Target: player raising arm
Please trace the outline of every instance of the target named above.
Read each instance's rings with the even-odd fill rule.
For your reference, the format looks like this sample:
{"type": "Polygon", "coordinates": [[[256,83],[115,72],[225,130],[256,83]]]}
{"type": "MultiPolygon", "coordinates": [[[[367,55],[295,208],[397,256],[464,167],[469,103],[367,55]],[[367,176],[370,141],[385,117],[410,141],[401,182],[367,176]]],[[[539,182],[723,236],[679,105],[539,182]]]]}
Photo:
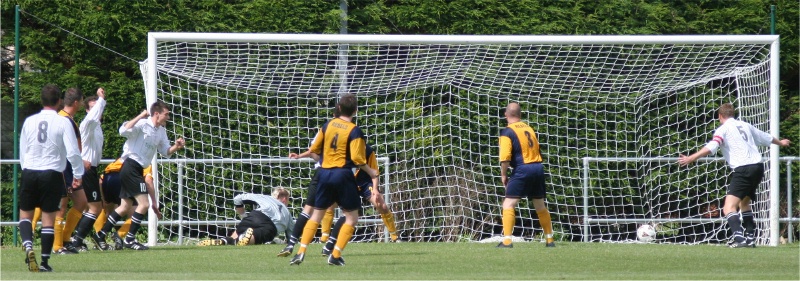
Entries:
{"type": "Polygon", "coordinates": [[[750,204],[755,197],[755,192],[763,177],[764,171],[764,166],[761,162],[762,156],[757,147],[774,144],[786,147],[791,143],[788,139],[778,139],[746,122],[734,119],[735,111],[731,103],[725,103],[718,108],[718,118],[721,124],[715,131],[712,139],[702,148],[690,156],[680,155],[678,162],[681,166],[685,166],[704,156],[716,153],[720,148],[724,158],[733,171],[729,176],[729,183],[724,202],[723,213],[727,221],[730,231],[733,235],[729,246],[733,248],[748,247],[755,247],[755,225],[750,204]],[[741,212],[741,219],[737,209],[741,212]]]}
{"type": "Polygon", "coordinates": [[[157,152],[168,157],[185,146],[183,138],[178,138],[171,147],[166,134],[165,126],[169,118],[169,105],[159,100],[152,104],[150,110],[153,115],[147,118],[148,114],[144,111],[133,119],[124,123],[119,130],[120,135],[127,138],[123,148],[123,165],[120,172],[121,182],[120,198],[122,199],[120,206],[108,215],[107,221],[100,233],[95,234],[94,241],[105,241],[106,235],[121,217],[122,214],[127,214],[133,207],[131,198],[135,199],[138,204],[131,216],[132,221],[130,230],[124,239],[123,247],[135,250],[145,250],[149,249],[136,240],[136,234],[145,215],[150,207],[150,203],[148,199],[146,183],[143,176],[144,167],[149,166],[157,152]]]}
{"type": "Polygon", "coordinates": [[[82,142],[82,149],[81,153],[86,171],[84,175],[83,185],[83,189],[88,205],[88,211],[83,213],[82,217],[78,222],[76,230],[72,237],[71,242],[65,245],[67,251],[77,253],[77,249],[83,245],[83,241],[102,210],[102,200],[99,179],[97,169],[101,158],[104,139],[103,132],[101,126],[101,120],[106,104],[104,88],[99,88],[96,96],[89,97],[85,101],[86,116],[80,124],[80,131],[82,142]]]}

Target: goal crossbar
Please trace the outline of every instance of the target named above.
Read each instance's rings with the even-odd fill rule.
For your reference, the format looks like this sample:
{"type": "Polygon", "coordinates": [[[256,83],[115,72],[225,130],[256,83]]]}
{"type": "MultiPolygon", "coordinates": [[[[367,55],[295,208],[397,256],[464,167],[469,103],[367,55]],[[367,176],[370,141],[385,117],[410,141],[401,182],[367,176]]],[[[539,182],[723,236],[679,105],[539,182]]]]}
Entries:
{"type": "Polygon", "coordinates": [[[433,44],[556,44],[560,45],[581,44],[768,44],[778,41],[779,35],[629,35],[579,36],[557,35],[493,35],[489,36],[471,35],[381,35],[359,34],[275,34],[253,33],[190,33],[168,32],[150,32],[148,40],[163,41],[200,42],[250,42],[259,43],[263,42],[280,43],[304,43],[365,44],[374,43],[433,44]]]}

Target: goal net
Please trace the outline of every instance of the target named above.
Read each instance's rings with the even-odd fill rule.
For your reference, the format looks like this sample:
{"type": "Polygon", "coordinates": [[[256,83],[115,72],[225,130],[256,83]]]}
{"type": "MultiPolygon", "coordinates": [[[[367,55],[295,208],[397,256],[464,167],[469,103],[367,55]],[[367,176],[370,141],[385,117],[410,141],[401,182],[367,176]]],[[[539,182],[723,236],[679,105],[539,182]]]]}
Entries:
{"type": "MultiPolygon", "coordinates": [[[[165,216],[158,226],[157,243],[190,243],[196,239],[227,234],[236,220],[231,199],[236,192],[270,193],[273,187],[285,187],[293,193],[289,208],[299,215],[314,164],[300,161],[257,162],[252,159],[279,159],[306,150],[319,127],[331,117],[333,104],[344,92],[358,95],[359,109],[355,119],[380,157],[386,157],[392,168],[380,178],[402,239],[412,241],[486,241],[502,234],[501,207],[504,191],[500,180],[497,143],[500,130],[506,125],[501,112],[510,101],[522,104],[523,117],[538,133],[547,174],[547,201],[558,241],[635,242],[637,226],[646,223],[656,225],[658,243],[724,243],[727,230],[720,211],[730,171],[724,163],[711,156],[688,169],[677,166],[675,156],[694,152],[707,142],[718,125],[716,110],[721,103],[733,102],[740,118],[767,132],[777,133],[777,123],[771,123],[778,106],[770,103],[770,95],[777,93],[777,36],[445,36],[150,33],[149,54],[145,76],[149,104],[159,98],[172,106],[172,117],[168,129],[170,137],[185,136],[188,147],[175,160],[158,164],[159,189],[165,216]],[[235,159],[214,162],[203,159],[235,159]]],[[[769,243],[778,220],[771,187],[776,187],[776,151],[764,148],[767,172],[753,204],[760,244],[769,243]]],[[[514,236],[525,241],[541,241],[541,228],[531,201],[520,201],[514,236]]],[[[380,217],[365,201],[364,214],[367,222],[358,226],[354,241],[373,241],[385,238],[380,217]]]]}

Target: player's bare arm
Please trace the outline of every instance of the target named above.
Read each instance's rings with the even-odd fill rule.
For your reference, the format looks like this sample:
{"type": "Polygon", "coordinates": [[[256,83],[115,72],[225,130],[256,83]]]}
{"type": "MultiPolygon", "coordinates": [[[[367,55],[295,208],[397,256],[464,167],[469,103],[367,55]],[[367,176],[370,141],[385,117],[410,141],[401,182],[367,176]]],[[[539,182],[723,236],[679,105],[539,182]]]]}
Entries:
{"type": "Polygon", "coordinates": [[[124,126],[125,129],[128,130],[132,129],[138,121],[149,116],[149,115],[147,110],[143,110],[140,114],[135,117],[127,122],[124,126]]]}
{"type": "Polygon", "coordinates": [[[157,199],[155,193],[153,180],[152,176],[148,175],[145,178],[145,182],[147,190],[148,196],[149,196],[152,203],[151,208],[158,219],[162,219],[163,217],[162,213],[160,211],[160,207],[157,199]]]}
{"type": "Polygon", "coordinates": [[[773,139],[772,143],[780,146],[785,147],[789,146],[791,143],[792,142],[788,139],[784,139],[778,140],[777,138],[773,138],[773,139]]]}
{"type": "Polygon", "coordinates": [[[315,161],[319,161],[319,155],[313,153],[310,149],[306,151],[299,154],[295,153],[290,153],[288,157],[291,159],[295,159],[310,158],[314,159],[315,161]]]}
{"type": "Polygon", "coordinates": [[[169,148],[168,153],[170,155],[179,150],[184,148],[185,146],[185,140],[181,137],[176,140],[173,145],[169,148]]]}
{"type": "Polygon", "coordinates": [[[376,180],[378,176],[378,172],[370,167],[366,164],[361,164],[363,165],[358,165],[358,168],[362,170],[361,171],[367,172],[368,175],[374,180],[376,180]]]}
{"type": "Polygon", "coordinates": [[[680,153],[679,158],[678,162],[680,166],[685,166],[693,162],[702,157],[709,155],[712,152],[707,148],[704,147],[700,149],[700,150],[689,156],[688,156],[681,154],[680,153]]]}
{"type": "Polygon", "coordinates": [[[501,181],[504,187],[506,187],[508,182],[508,177],[507,173],[508,169],[510,166],[510,162],[508,161],[501,161],[501,181]]]}

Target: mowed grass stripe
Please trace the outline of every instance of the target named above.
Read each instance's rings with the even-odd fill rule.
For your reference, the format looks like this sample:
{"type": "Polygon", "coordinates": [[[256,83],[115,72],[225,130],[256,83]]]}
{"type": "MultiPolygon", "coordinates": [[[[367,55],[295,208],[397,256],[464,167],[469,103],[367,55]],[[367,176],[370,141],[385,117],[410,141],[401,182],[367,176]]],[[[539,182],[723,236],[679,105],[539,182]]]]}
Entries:
{"type": "Polygon", "coordinates": [[[545,248],[543,243],[517,243],[513,249],[496,249],[494,244],[466,243],[350,243],[345,250],[346,267],[328,266],[326,258],[320,255],[322,244],[311,244],[304,263],[298,266],[289,266],[290,257],[280,258],[275,256],[284,245],[193,247],[156,247],[140,252],[128,250],[105,252],[94,251],[68,256],[53,256],[50,263],[56,272],[49,274],[28,272],[23,262],[24,254],[20,248],[3,247],[0,279],[64,279],[81,280],[217,279],[258,280],[271,279],[359,279],[483,279],[506,280],[531,279],[651,279],[757,280],[774,279],[800,280],[800,248],[797,244],[775,247],[735,249],[714,245],[672,245],[585,243],[558,243],[556,248],[545,248]]]}

